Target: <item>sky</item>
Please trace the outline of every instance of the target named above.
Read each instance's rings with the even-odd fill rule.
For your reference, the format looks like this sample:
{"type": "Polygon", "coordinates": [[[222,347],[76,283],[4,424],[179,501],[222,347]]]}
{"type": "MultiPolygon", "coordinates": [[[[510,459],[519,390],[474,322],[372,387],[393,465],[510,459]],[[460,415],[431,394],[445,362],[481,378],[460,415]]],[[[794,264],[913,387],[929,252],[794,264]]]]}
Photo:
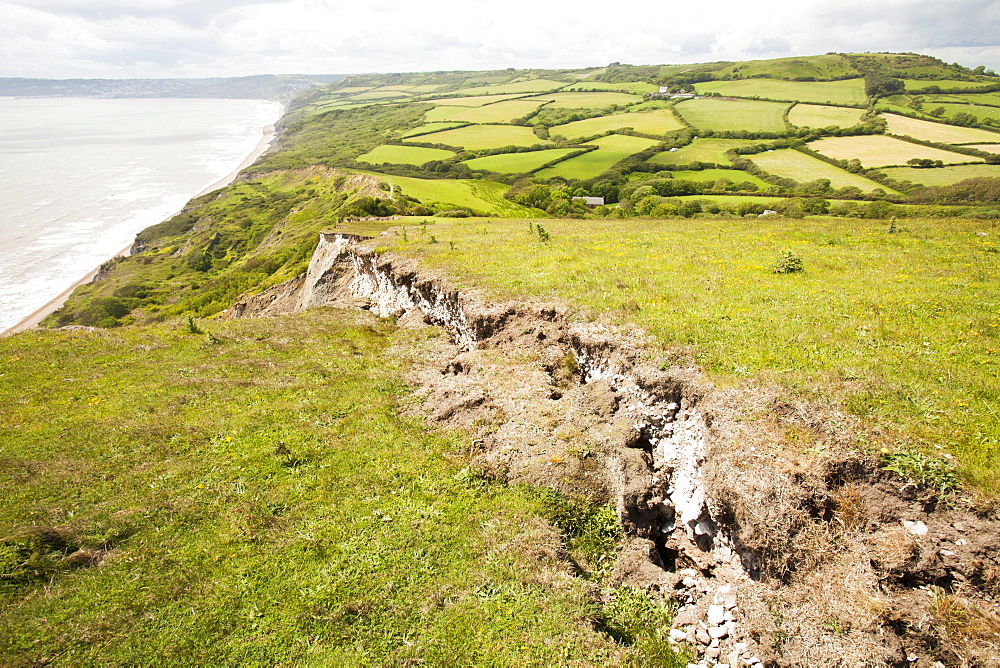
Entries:
{"type": "Polygon", "coordinates": [[[710,0],[635,0],[625,5],[559,0],[211,0],[0,0],[0,77],[81,78],[140,78],[237,76],[268,73],[337,74],[507,68],[582,68],[620,62],[638,65],[777,58],[832,52],[907,51],[931,55],[970,67],[981,65],[1000,71],[1000,0],[710,0]]]}

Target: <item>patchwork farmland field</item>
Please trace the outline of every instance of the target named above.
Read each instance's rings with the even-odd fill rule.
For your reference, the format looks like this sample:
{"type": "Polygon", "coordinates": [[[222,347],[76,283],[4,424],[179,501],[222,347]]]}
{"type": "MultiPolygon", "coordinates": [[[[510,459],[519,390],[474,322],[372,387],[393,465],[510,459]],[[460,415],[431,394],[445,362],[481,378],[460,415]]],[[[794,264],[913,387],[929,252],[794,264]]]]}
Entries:
{"type": "Polygon", "coordinates": [[[1000,107],[969,104],[961,104],[932,102],[923,104],[925,110],[933,110],[939,107],[944,109],[943,118],[951,118],[960,113],[970,114],[981,120],[985,119],[1000,120],[1000,107]]]}
{"type": "Polygon", "coordinates": [[[422,100],[434,103],[443,106],[476,107],[507,100],[522,98],[524,94],[512,93],[514,94],[496,95],[485,95],[458,97],[445,97],[435,98],[433,95],[428,98],[422,98],[422,100]]]}
{"type": "Polygon", "coordinates": [[[791,124],[799,127],[824,128],[833,126],[842,127],[852,127],[860,122],[863,111],[855,108],[806,104],[797,104],[789,111],[788,119],[791,124]]]}
{"type": "Polygon", "coordinates": [[[763,170],[772,174],[805,182],[821,179],[829,179],[834,189],[853,186],[867,192],[878,188],[887,189],[880,184],[860,176],[848,172],[794,149],[782,149],[748,156],[750,160],[763,170]]]}
{"type": "Polygon", "coordinates": [[[371,151],[358,157],[357,160],[374,164],[402,164],[421,165],[433,160],[445,160],[455,156],[453,152],[441,149],[409,146],[383,145],[377,147],[371,151]]]}
{"type": "Polygon", "coordinates": [[[954,144],[973,143],[1000,141],[1000,133],[973,128],[957,127],[888,113],[883,115],[888,124],[890,134],[909,136],[920,140],[954,144]]]}
{"type": "Polygon", "coordinates": [[[475,170],[484,170],[502,173],[518,174],[531,172],[540,168],[547,163],[565,156],[579,150],[575,148],[553,149],[536,151],[512,153],[488,156],[465,161],[464,164],[475,170]]]}
{"type": "Polygon", "coordinates": [[[904,165],[909,159],[918,158],[941,160],[947,164],[956,164],[970,162],[983,162],[980,158],[929,147],[881,135],[824,138],[810,144],[810,148],[832,158],[845,160],[858,159],[865,168],[904,165]]]}
{"type": "Polygon", "coordinates": [[[533,80],[520,81],[487,86],[478,86],[454,91],[455,94],[470,96],[512,93],[534,93],[558,90],[566,86],[565,82],[541,79],[531,79],[533,80]]]}
{"type": "Polygon", "coordinates": [[[419,136],[419,141],[429,143],[437,143],[474,150],[498,148],[510,145],[521,146],[531,146],[543,142],[533,132],[530,128],[521,126],[501,125],[475,125],[419,136]]]}
{"type": "Polygon", "coordinates": [[[455,108],[443,106],[435,108],[433,120],[440,121],[456,121],[482,124],[497,123],[506,123],[529,114],[536,110],[543,102],[536,100],[529,100],[517,99],[485,105],[479,107],[455,108]],[[451,113],[443,114],[438,111],[447,111],[451,113]]]}
{"type": "Polygon", "coordinates": [[[1000,143],[995,144],[970,144],[965,146],[969,148],[973,148],[984,151],[992,153],[1000,153],[1000,143]]]}
{"type": "Polygon", "coordinates": [[[600,109],[616,105],[623,106],[635,104],[644,101],[640,96],[614,92],[561,92],[548,95],[535,96],[531,99],[550,101],[550,106],[554,108],[585,108],[600,109]]]}
{"type": "Polygon", "coordinates": [[[463,123],[443,122],[430,122],[406,132],[401,136],[404,138],[428,134],[454,128],[461,125],[465,125],[463,123]]]}
{"type": "Polygon", "coordinates": [[[731,100],[711,98],[699,98],[679,102],[675,108],[688,123],[699,129],[721,131],[734,131],[745,130],[755,132],[768,132],[783,133],[786,129],[782,116],[788,105],[784,103],[746,100],[731,100]]]}
{"type": "Polygon", "coordinates": [[[381,180],[400,189],[404,194],[418,199],[426,204],[436,204],[453,208],[466,207],[486,215],[508,216],[515,217],[521,216],[536,217],[544,214],[537,210],[523,206],[502,197],[510,187],[501,183],[468,179],[460,180],[436,179],[426,179],[380,174],[372,172],[358,172],[376,176],[381,180]]]}
{"type": "Polygon", "coordinates": [[[616,130],[629,127],[640,133],[659,135],[686,127],[668,110],[656,111],[616,114],[572,122],[550,128],[550,133],[564,136],[570,139],[591,136],[612,130],[616,130]]]}
{"type": "Polygon", "coordinates": [[[735,183],[750,182],[762,190],[766,189],[772,185],[753,175],[743,171],[735,169],[706,169],[704,170],[676,171],[669,172],[674,179],[679,179],[700,182],[714,182],[724,178],[735,183]]]}
{"type": "Polygon", "coordinates": [[[713,81],[695,84],[695,88],[700,93],[714,92],[724,96],[745,97],[753,97],[824,104],[865,104],[867,100],[862,79],[853,79],[841,81],[821,82],[797,82],[772,79],[755,78],[729,81],[713,81]]]}
{"type": "Polygon", "coordinates": [[[723,165],[730,165],[730,160],[725,156],[726,151],[746,146],[767,142],[767,140],[747,140],[704,138],[695,139],[691,144],[679,148],[675,151],[666,151],[657,154],[649,161],[654,163],[676,165],[685,165],[697,162],[702,162],[723,165]]]}
{"type": "Polygon", "coordinates": [[[655,145],[655,140],[646,139],[622,135],[610,135],[589,143],[598,146],[598,150],[564,161],[554,166],[537,173],[542,177],[560,176],[564,178],[585,179],[594,177],[609,169],[615,164],[629,156],[655,145]]]}
{"type": "Polygon", "coordinates": [[[657,85],[643,82],[621,82],[611,83],[595,81],[587,81],[565,87],[563,91],[624,91],[635,94],[642,95],[649,93],[656,93],[659,88],[657,85]]]}
{"type": "Polygon", "coordinates": [[[892,178],[902,181],[908,181],[930,186],[941,186],[950,185],[966,179],[983,177],[1000,178],[1000,165],[977,164],[973,165],[958,165],[939,168],[924,169],[907,167],[894,167],[881,170],[892,178]]]}

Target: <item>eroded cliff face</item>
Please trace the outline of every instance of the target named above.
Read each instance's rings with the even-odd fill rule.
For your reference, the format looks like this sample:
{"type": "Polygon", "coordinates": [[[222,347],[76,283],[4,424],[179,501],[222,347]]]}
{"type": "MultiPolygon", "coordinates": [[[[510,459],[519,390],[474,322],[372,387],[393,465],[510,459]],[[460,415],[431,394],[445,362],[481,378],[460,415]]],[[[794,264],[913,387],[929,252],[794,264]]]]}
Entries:
{"type": "Polygon", "coordinates": [[[988,615],[1000,588],[1000,564],[993,542],[1000,533],[1000,521],[957,508],[947,508],[881,473],[877,463],[851,451],[859,425],[847,415],[787,402],[774,390],[717,390],[690,364],[665,364],[662,352],[640,333],[576,320],[561,306],[525,303],[488,304],[474,294],[452,290],[443,278],[425,275],[414,262],[381,255],[357,238],[324,233],[307,272],[292,281],[236,303],[227,315],[233,317],[295,311],[319,305],[364,308],[408,326],[442,327],[449,337],[413,370],[418,409],[431,420],[469,433],[472,463],[499,478],[548,486],[614,504],[627,537],[611,580],[656,592],[680,607],[670,638],[691,645],[707,665],[933,664],[934,659],[976,661],[995,653],[999,639],[957,642],[935,620],[933,608],[948,596],[988,615]],[[811,456],[783,436],[808,434],[811,456]]]}

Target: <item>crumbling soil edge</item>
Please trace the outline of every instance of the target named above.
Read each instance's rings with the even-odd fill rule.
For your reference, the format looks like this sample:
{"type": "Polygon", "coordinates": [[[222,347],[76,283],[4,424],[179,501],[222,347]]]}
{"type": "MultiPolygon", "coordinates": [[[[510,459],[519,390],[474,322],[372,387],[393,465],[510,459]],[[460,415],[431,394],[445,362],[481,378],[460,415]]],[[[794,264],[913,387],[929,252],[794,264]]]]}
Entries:
{"type": "Polygon", "coordinates": [[[645,587],[681,605],[670,638],[697,648],[703,662],[736,665],[990,665],[1000,657],[1000,638],[993,629],[1000,575],[996,545],[1000,523],[962,508],[947,508],[886,476],[874,461],[850,450],[852,430],[862,428],[847,415],[786,402],[774,391],[716,390],[694,367],[661,367],[651,362],[652,343],[640,334],[591,323],[573,323],[560,306],[519,303],[489,304],[474,293],[455,290],[443,278],[425,275],[414,262],[379,254],[356,237],[323,233],[308,271],[290,282],[237,302],[226,315],[233,317],[295,311],[317,305],[362,307],[405,324],[425,322],[444,328],[455,345],[438,365],[418,372],[424,411],[435,421],[474,432],[478,460],[510,480],[543,484],[613,502],[628,537],[612,576],[616,582],[645,587]],[[984,614],[978,635],[949,625],[939,611],[959,606],[967,617],[984,614]],[[807,438],[818,454],[807,458],[788,453],[788,434],[807,438]]]}

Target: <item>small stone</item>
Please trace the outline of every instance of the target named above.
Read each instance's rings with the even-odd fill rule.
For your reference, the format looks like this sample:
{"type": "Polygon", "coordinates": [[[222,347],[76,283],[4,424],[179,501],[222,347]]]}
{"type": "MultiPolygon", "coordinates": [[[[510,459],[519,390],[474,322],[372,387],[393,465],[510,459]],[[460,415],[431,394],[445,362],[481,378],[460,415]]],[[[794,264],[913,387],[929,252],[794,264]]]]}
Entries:
{"type": "Polygon", "coordinates": [[[722,651],[717,647],[709,647],[705,653],[705,658],[713,661],[719,657],[722,651]]]}
{"type": "Polygon", "coordinates": [[[711,640],[709,633],[704,630],[698,630],[695,635],[697,642],[701,644],[706,645],[710,644],[711,640]]]}
{"type": "Polygon", "coordinates": [[[746,659],[746,661],[751,665],[758,665],[762,663],[760,659],[755,655],[753,655],[746,659]]]}
{"type": "Polygon", "coordinates": [[[715,638],[714,638],[709,645],[710,648],[718,648],[719,646],[719,639],[715,638]]]}
{"type": "Polygon", "coordinates": [[[910,533],[917,536],[925,536],[928,532],[927,525],[922,521],[915,521],[903,520],[902,523],[903,527],[910,533]]]}
{"type": "Polygon", "coordinates": [[[712,638],[725,638],[728,634],[728,629],[724,626],[713,626],[708,629],[708,635],[712,638]]]}
{"type": "Polygon", "coordinates": [[[738,642],[733,644],[733,650],[741,654],[746,652],[748,647],[746,642],[738,642]]]}
{"type": "Polygon", "coordinates": [[[735,621],[735,617],[732,611],[730,610],[726,610],[724,614],[723,619],[725,622],[733,622],[735,621]]]}
{"type": "Polygon", "coordinates": [[[689,576],[685,576],[682,580],[682,585],[686,588],[693,588],[697,584],[697,580],[693,577],[689,576]]]}
{"type": "Polygon", "coordinates": [[[670,639],[676,642],[680,642],[686,640],[687,634],[684,630],[673,628],[675,629],[671,629],[669,633],[670,639]]]}
{"type": "Polygon", "coordinates": [[[940,550],[940,555],[948,557],[955,556],[956,554],[955,552],[945,549],[940,550]]]}
{"type": "Polygon", "coordinates": [[[721,595],[726,595],[732,593],[732,586],[729,584],[723,584],[718,588],[717,593],[721,595]]]}
{"type": "Polygon", "coordinates": [[[723,605],[709,605],[708,610],[707,617],[709,625],[714,626],[719,626],[724,622],[725,608],[723,605]]]}

